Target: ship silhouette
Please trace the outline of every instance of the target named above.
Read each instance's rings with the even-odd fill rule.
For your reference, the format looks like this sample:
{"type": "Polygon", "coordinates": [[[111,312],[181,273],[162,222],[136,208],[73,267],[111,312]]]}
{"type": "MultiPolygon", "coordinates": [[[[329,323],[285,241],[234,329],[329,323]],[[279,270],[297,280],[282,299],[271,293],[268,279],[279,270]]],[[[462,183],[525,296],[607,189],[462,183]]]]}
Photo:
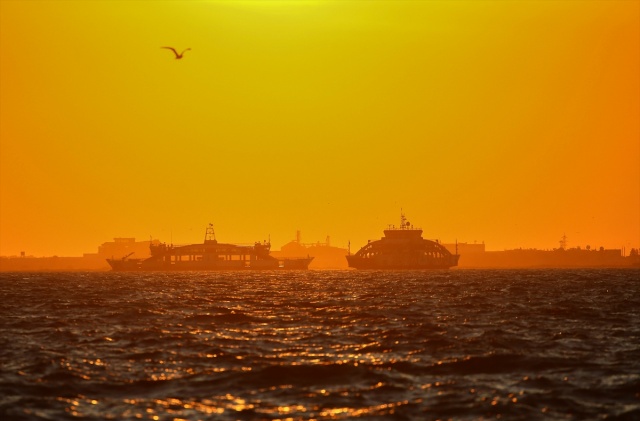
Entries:
{"type": "Polygon", "coordinates": [[[219,243],[216,239],[213,224],[209,224],[205,232],[204,243],[179,246],[169,245],[162,243],[150,243],[151,256],[144,259],[131,259],[128,255],[119,259],[106,259],[114,271],[176,271],[243,270],[307,269],[314,257],[300,258],[277,258],[270,255],[270,242],[257,242],[250,246],[223,243],[219,243]]]}
{"type": "Polygon", "coordinates": [[[401,212],[401,222],[399,227],[391,226],[384,232],[384,237],[379,240],[371,241],[355,254],[346,256],[349,267],[360,269],[397,270],[436,269],[447,269],[457,265],[460,257],[458,253],[453,254],[437,241],[433,241],[422,238],[422,229],[413,227],[406,219],[405,215],[401,212]]]}

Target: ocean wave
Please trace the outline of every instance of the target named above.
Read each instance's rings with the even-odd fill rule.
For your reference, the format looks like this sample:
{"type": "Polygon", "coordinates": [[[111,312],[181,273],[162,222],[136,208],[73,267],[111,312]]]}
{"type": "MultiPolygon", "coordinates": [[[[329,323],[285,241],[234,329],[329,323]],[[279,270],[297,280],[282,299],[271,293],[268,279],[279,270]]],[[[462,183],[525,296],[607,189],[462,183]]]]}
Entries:
{"type": "Polygon", "coordinates": [[[521,420],[552,419],[608,419],[631,420],[640,418],[640,347],[640,299],[637,270],[533,270],[365,272],[111,273],[0,274],[0,418],[21,420],[112,419],[318,419],[477,419],[496,418],[521,420]]]}

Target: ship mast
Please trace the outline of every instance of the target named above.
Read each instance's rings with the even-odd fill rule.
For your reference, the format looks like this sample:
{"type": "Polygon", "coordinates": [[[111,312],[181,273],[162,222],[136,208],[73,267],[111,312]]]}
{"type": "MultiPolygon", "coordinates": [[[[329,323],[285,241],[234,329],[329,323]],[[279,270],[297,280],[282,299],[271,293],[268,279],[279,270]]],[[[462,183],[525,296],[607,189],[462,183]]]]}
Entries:
{"type": "Polygon", "coordinates": [[[209,223],[208,227],[206,229],[204,242],[206,243],[211,242],[217,242],[215,235],[214,229],[212,223],[209,223]]]}
{"type": "Polygon", "coordinates": [[[561,249],[566,250],[567,244],[567,238],[566,234],[563,234],[560,241],[559,241],[561,249]]]}
{"type": "Polygon", "coordinates": [[[400,224],[400,229],[404,230],[405,229],[409,229],[410,225],[411,225],[410,222],[408,222],[404,213],[403,212],[402,208],[401,207],[400,224]]]}

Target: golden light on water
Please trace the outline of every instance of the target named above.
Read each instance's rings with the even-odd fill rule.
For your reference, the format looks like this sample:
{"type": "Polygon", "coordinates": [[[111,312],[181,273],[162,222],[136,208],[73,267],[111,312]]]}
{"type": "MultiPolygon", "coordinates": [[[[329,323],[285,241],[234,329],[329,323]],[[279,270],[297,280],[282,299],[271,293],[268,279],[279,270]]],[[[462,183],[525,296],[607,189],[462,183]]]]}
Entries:
{"type": "Polygon", "coordinates": [[[424,282],[413,273],[323,273],[314,290],[294,296],[290,293],[299,278],[310,279],[308,272],[292,274],[287,282],[252,277],[250,282],[239,282],[236,274],[204,274],[174,275],[158,274],[158,280],[150,281],[148,275],[12,274],[3,290],[16,290],[5,303],[13,312],[4,316],[16,334],[6,344],[16,357],[12,363],[15,388],[21,392],[3,399],[19,409],[14,413],[26,418],[199,419],[337,419],[438,416],[512,417],[525,413],[534,418],[542,411],[557,419],[579,410],[591,416],[627,410],[635,401],[633,363],[623,358],[597,363],[575,366],[576,341],[593,347],[577,355],[595,356],[604,345],[620,350],[628,349],[628,337],[621,333],[634,317],[620,317],[634,312],[633,273],[626,270],[582,270],[460,271],[424,274],[424,282]],[[242,318],[230,317],[225,303],[232,294],[243,304],[242,318]],[[596,384],[597,401],[580,404],[580,392],[596,384]],[[312,308],[319,294],[328,304],[322,311],[312,308]],[[170,301],[158,286],[172,287],[170,301]],[[614,394],[624,400],[614,407],[609,398],[614,394]],[[153,313],[139,310],[158,306],[164,311],[153,313]],[[185,300],[182,294],[188,288],[195,299],[185,300]],[[460,324],[472,312],[474,324],[460,324]],[[614,290],[605,301],[593,299],[614,290]],[[619,335],[610,337],[612,321],[619,335]],[[547,390],[563,391],[561,399],[547,390]],[[264,324],[263,314],[276,317],[264,324]],[[331,318],[326,315],[343,312],[345,316],[331,318]],[[558,273],[568,278],[558,282],[558,273]],[[53,288],[41,287],[48,281],[53,288]]]}

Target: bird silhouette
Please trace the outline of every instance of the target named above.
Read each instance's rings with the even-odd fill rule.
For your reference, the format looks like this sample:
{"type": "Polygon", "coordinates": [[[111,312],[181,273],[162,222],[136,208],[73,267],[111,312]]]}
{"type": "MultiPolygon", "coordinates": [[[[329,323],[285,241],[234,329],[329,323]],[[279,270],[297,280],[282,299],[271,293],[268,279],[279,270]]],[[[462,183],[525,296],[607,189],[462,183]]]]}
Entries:
{"type": "Polygon", "coordinates": [[[163,46],[162,48],[172,50],[175,55],[175,59],[182,59],[185,52],[191,50],[190,48],[187,48],[180,53],[177,52],[175,48],[163,46]]]}

